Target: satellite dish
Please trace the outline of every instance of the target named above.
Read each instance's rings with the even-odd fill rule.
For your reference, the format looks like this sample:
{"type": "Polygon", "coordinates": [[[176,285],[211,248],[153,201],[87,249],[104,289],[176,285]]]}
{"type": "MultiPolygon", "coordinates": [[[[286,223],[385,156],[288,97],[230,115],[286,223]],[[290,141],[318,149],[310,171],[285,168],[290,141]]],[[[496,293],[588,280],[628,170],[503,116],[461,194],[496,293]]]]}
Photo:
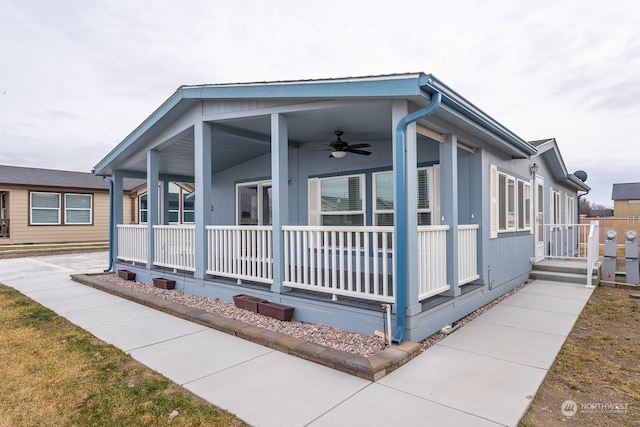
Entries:
{"type": "Polygon", "coordinates": [[[579,171],[574,172],[574,176],[575,176],[579,179],[584,182],[586,182],[587,178],[587,174],[586,172],[582,170],[577,170],[579,171]]]}

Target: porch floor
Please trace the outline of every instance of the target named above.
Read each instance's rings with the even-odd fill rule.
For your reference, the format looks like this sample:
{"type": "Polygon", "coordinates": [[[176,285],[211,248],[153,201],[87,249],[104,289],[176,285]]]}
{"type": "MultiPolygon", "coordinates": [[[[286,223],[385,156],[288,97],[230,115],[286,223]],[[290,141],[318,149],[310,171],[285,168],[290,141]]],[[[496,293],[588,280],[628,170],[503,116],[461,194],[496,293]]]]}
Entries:
{"type": "Polygon", "coordinates": [[[327,426],[340,424],[359,425],[415,424],[416,420],[436,425],[470,425],[479,426],[516,425],[527,409],[593,290],[583,286],[538,280],[530,284],[376,383],[267,348],[84,286],[68,279],[70,272],[100,272],[106,264],[106,253],[32,259],[0,260],[0,281],[15,288],[102,339],[120,348],[145,365],[152,366],[173,381],[213,404],[223,407],[252,425],[302,425],[327,426]],[[287,401],[286,410],[274,411],[283,401],[287,401]],[[386,407],[395,408],[391,411],[379,410],[386,407]],[[295,394],[290,390],[305,390],[295,394]]]}

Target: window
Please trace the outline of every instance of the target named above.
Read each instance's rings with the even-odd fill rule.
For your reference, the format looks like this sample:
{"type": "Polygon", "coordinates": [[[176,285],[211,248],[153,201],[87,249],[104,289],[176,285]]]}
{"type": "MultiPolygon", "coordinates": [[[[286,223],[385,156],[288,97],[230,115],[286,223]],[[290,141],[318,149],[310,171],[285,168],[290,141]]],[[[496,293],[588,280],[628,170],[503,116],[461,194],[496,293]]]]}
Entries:
{"type": "Polygon", "coordinates": [[[518,208],[518,217],[517,230],[531,230],[531,185],[529,182],[518,180],[517,182],[518,186],[517,190],[518,208]]]}
{"type": "Polygon", "coordinates": [[[92,195],[88,194],[65,194],[65,224],[92,224],[92,195]]]}
{"type": "Polygon", "coordinates": [[[552,227],[561,223],[560,212],[560,192],[551,188],[550,191],[550,218],[552,227]]]}
{"type": "Polygon", "coordinates": [[[183,202],[183,206],[182,223],[195,223],[195,202],[194,197],[189,197],[191,194],[183,190],[182,197],[183,202]]]}
{"type": "Polygon", "coordinates": [[[332,178],[325,178],[320,180],[320,224],[324,226],[363,226],[365,222],[364,219],[364,175],[355,175],[332,178]]]}
{"type": "Polygon", "coordinates": [[[574,198],[566,193],[565,198],[565,223],[569,225],[571,225],[575,223],[575,213],[574,198]]]}
{"type": "Polygon", "coordinates": [[[519,231],[532,230],[532,199],[531,182],[516,178],[503,172],[499,172],[497,166],[492,164],[490,167],[490,238],[497,238],[499,233],[519,231]]]}
{"type": "Polygon", "coordinates": [[[272,185],[271,181],[261,181],[237,185],[237,223],[240,225],[272,225],[272,185]]]}
{"type": "Polygon", "coordinates": [[[511,176],[502,173],[498,173],[498,231],[513,231],[516,229],[515,218],[515,179],[511,176]]]}
{"type": "Polygon", "coordinates": [[[30,211],[31,213],[30,224],[39,225],[50,225],[61,224],[60,212],[61,204],[61,193],[52,193],[32,192],[30,195],[30,211]]]}
{"type": "Polygon", "coordinates": [[[139,197],[139,223],[147,223],[148,219],[148,200],[147,193],[145,193],[140,196],[139,197]]]}
{"type": "Polygon", "coordinates": [[[181,192],[181,188],[173,182],[169,182],[168,195],[168,212],[169,216],[168,221],[171,224],[176,224],[180,222],[180,208],[181,192]]]}
{"type": "MultiPolygon", "coordinates": [[[[393,186],[394,178],[392,170],[373,174],[374,186],[374,220],[376,225],[385,226],[394,226],[393,199],[394,190],[393,186]]],[[[430,184],[433,168],[418,168],[418,225],[432,225],[432,185],[430,184]]]]}

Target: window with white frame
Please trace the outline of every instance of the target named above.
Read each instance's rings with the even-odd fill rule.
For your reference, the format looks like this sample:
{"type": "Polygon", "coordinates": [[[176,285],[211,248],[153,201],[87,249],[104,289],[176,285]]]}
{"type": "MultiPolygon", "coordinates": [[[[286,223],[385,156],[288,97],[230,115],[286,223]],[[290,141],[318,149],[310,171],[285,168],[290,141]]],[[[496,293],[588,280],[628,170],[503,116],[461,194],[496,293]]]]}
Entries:
{"type": "Polygon", "coordinates": [[[61,224],[61,218],[60,214],[61,208],[61,193],[30,192],[30,224],[35,225],[54,225],[61,224]]]}
{"type": "Polygon", "coordinates": [[[499,233],[519,231],[532,230],[532,185],[530,181],[522,180],[503,172],[499,172],[496,165],[490,164],[490,238],[497,238],[499,233]]]}
{"type": "Polygon", "coordinates": [[[87,225],[92,223],[92,202],[93,198],[91,194],[73,194],[67,193],[65,196],[64,208],[65,207],[65,224],[87,225]]]}
{"type": "Polygon", "coordinates": [[[255,182],[237,184],[236,188],[237,202],[236,201],[237,211],[237,224],[242,225],[272,225],[272,185],[271,181],[257,181],[255,182]]]}
{"type": "MultiPolygon", "coordinates": [[[[394,205],[393,201],[394,189],[393,187],[394,179],[392,171],[373,173],[373,181],[374,203],[373,207],[375,224],[382,226],[390,226],[394,225],[394,205]]],[[[431,182],[433,167],[418,168],[418,225],[432,225],[432,201],[433,199],[431,182]]]]}
{"type": "Polygon", "coordinates": [[[523,180],[517,180],[517,198],[518,202],[517,227],[518,230],[531,230],[531,214],[532,210],[531,201],[531,183],[523,180]]]}
{"type": "Polygon", "coordinates": [[[139,203],[138,202],[139,210],[139,223],[147,223],[148,221],[148,196],[146,192],[138,197],[139,203]]]}
{"type": "Polygon", "coordinates": [[[552,189],[551,187],[550,192],[550,215],[551,225],[554,226],[561,224],[561,202],[560,191],[552,189]]]}
{"type": "Polygon", "coordinates": [[[566,194],[565,197],[565,223],[569,225],[571,225],[575,223],[575,214],[574,197],[569,195],[570,194],[566,194]]]}
{"type": "Polygon", "coordinates": [[[319,180],[320,186],[320,225],[327,226],[363,226],[365,223],[365,204],[364,175],[351,175],[338,177],[322,178],[319,180]]]}
{"type": "Polygon", "coordinates": [[[515,178],[500,172],[498,174],[498,231],[516,231],[516,223],[515,178]]]}

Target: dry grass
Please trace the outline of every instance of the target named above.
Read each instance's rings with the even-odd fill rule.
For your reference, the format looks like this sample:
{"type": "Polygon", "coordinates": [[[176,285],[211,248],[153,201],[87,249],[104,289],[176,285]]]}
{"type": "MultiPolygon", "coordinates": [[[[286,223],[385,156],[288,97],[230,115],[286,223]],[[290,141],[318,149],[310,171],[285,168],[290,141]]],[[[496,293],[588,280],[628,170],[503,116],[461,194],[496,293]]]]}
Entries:
{"type": "Polygon", "coordinates": [[[629,295],[638,291],[598,286],[585,307],[530,408],[519,426],[639,426],[640,421],[640,299],[632,299],[629,295]],[[567,399],[576,402],[578,412],[572,416],[564,416],[560,407],[567,399]]]}
{"type": "Polygon", "coordinates": [[[197,398],[158,374],[137,363],[129,356],[114,347],[104,343],[11,288],[0,285],[0,379],[0,426],[78,426],[83,425],[118,426],[163,426],[167,425],[194,426],[241,426],[245,424],[234,416],[197,398]],[[180,412],[176,418],[168,417],[174,410],[180,412]]]}

